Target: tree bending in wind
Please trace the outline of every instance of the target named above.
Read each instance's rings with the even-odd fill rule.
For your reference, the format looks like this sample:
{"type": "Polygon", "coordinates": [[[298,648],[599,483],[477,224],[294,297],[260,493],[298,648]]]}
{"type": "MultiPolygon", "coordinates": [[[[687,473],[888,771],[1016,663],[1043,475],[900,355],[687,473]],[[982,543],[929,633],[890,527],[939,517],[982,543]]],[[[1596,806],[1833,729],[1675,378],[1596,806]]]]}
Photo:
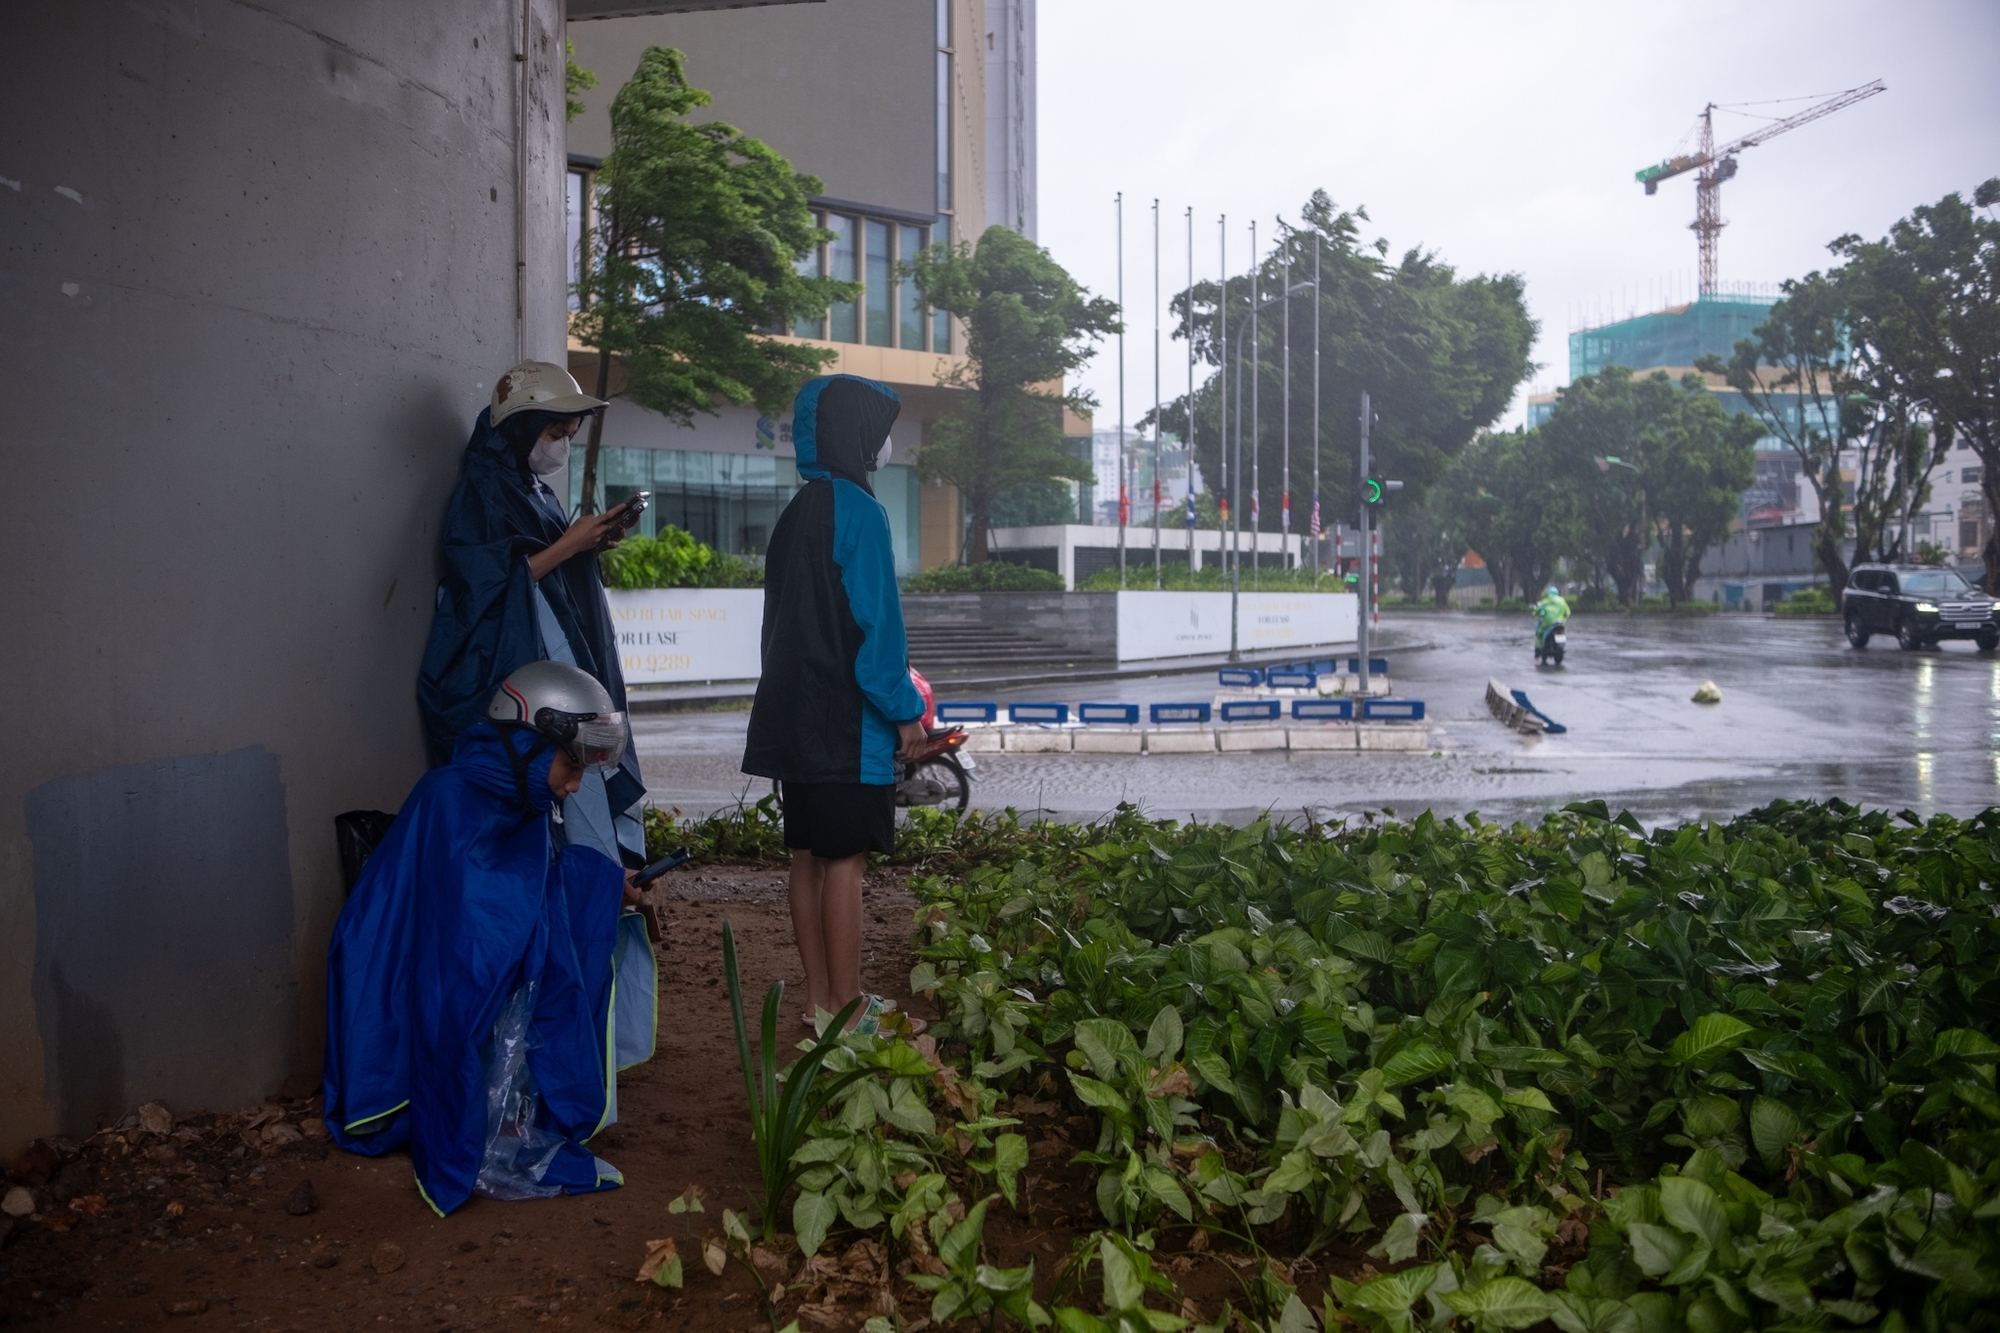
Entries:
{"type": "MultiPolygon", "coordinates": [[[[817,225],[806,199],[822,187],[817,178],[797,172],[770,147],[722,122],[688,124],[687,115],[713,99],[686,82],[682,52],[652,46],[611,104],[612,149],[598,173],[597,220],[587,236],[571,331],[598,354],[597,397],[624,396],[680,425],[691,424],[694,414],[749,402],[773,417],[785,410],[799,387],[836,354],[766,336],[823,316],[833,301],[853,298],[856,286],[798,272],[797,264],[831,236],[817,225]],[[624,372],[621,383],[611,381],[614,357],[624,372]]],[[[594,508],[602,415],[592,425],[586,457],[583,508],[594,508]]]]}
{"type": "Polygon", "coordinates": [[[1063,378],[1081,367],[1094,352],[1089,341],[1120,330],[1116,303],[1091,296],[1043,248],[997,223],[982,235],[977,248],[936,246],[907,266],[925,303],[960,318],[967,330],[967,361],[941,382],[967,391],[954,411],[939,421],[918,462],[920,478],[948,482],[960,491],[972,519],[968,563],[985,562],[994,500],[1002,492],[1022,484],[1057,479],[1090,480],[1090,466],[1063,449],[1062,409],[1085,410],[1094,404],[1087,392],[1062,392],[1063,378]]]}

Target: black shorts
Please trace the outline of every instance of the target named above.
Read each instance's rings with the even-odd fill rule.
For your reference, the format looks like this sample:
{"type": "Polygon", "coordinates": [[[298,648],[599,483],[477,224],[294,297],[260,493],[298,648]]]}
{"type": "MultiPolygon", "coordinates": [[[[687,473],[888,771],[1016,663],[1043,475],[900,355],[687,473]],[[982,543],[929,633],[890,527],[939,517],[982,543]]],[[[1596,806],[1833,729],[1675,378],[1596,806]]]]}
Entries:
{"type": "Polygon", "coordinates": [[[839,860],[867,851],[889,854],[895,849],[894,788],[889,785],[843,784],[805,784],[786,782],[782,784],[784,841],[788,848],[806,850],[823,859],[839,860]]]}

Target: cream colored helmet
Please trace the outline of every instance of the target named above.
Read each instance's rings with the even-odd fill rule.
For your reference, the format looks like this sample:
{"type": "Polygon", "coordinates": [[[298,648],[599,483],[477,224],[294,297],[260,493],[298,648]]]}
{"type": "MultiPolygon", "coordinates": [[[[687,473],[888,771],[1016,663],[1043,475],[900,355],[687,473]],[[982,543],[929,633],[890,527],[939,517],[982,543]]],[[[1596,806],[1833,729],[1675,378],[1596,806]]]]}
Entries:
{"type": "Polygon", "coordinates": [[[496,425],[519,411],[537,410],[559,414],[577,414],[606,406],[605,402],[583,393],[578,383],[563,367],[548,362],[531,360],[520,363],[501,376],[494,387],[490,408],[490,422],[496,425]]]}

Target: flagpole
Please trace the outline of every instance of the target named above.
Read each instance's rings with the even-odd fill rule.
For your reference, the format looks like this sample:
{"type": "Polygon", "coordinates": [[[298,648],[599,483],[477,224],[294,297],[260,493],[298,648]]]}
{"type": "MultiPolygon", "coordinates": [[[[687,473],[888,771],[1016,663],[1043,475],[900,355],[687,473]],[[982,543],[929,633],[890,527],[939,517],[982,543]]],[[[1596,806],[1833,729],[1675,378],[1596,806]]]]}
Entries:
{"type": "Polygon", "coordinates": [[[1290,359],[1289,336],[1291,293],[1289,277],[1289,237],[1280,239],[1284,247],[1283,262],[1283,308],[1282,329],[1283,384],[1281,491],[1281,567],[1289,569],[1289,540],[1291,509],[1289,487],[1290,413],[1290,359]]]}
{"type": "Polygon", "coordinates": [[[1126,579],[1126,534],[1128,497],[1124,440],[1125,419],[1124,342],[1125,308],[1123,303],[1122,218],[1122,190],[1114,198],[1117,234],[1117,301],[1120,325],[1118,340],[1117,416],[1118,484],[1117,510],[1120,589],[1124,588],[1126,579]]]}
{"type": "Polygon", "coordinates": [[[1250,227],[1251,269],[1251,337],[1250,341],[1251,363],[1251,493],[1250,510],[1253,531],[1252,554],[1253,588],[1260,586],[1261,546],[1261,495],[1260,472],[1261,439],[1259,406],[1261,373],[1260,292],[1261,259],[1257,239],[1257,223],[1253,217],[1250,227]]]}
{"type": "Polygon", "coordinates": [[[1162,587],[1160,537],[1161,464],[1160,363],[1160,219],[1159,199],[1153,200],[1153,247],[1154,267],[1153,314],[1153,371],[1154,391],[1152,469],[1153,511],[1152,515],[1155,585],[1156,591],[1162,587]]]}
{"type": "Polygon", "coordinates": [[[1194,232],[1191,205],[1186,209],[1188,282],[1186,305],[1184,311],[1184,330],[1187,358],[1187,437],[1185,442],[1189,471],[1185,504],[1188,547],[1187,567],[1191,578],[1195,567],[1196,502],[1192,484],[1195,464],[1195,371],[1192,335],[1192,317],[1194,274],[1194,232]]]}
{"type": "MultiPolygon", "coordinates": [[[[1230,488],[1240,470],[1240,453],[1233,473],[1228,460],[1229,437],[1227,412],[1229,407],[1228,382],[1226,217],[1223,213],[1219,218],[1221,272],[1218,302],[1218,320],[1222,330],[1218,376],[1222,390],[1218,455],[1222,462],[1222,524],[1230,530],[1230,561],[1231,616],[1229,661],[1240,661],[1237,619],[1239,573],[1236,546],[1237,519],[1229,502],[1230,488]]],[[[1240,430],[1236,443],[1240,451],[1240,430]]]]}
{"type": "Polygon", "coordinates": [[[1321,530],[1320,485],[1320,334],[1321,314],[1320,233],[1315,225],[1315,257],[1313,287],[1313,410],[1312,451],[1312,525],[1314,586],[1316,591],[1321,570],[1320,560],[1321,530]]]}

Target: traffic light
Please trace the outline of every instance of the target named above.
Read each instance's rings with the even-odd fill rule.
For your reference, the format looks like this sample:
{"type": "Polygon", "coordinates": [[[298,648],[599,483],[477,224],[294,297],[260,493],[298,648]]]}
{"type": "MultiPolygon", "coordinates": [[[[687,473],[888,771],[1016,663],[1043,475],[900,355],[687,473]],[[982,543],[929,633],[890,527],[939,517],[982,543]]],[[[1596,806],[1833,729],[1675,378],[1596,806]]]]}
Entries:
{"type": "Polygon", "coordinates": [[[1364,503],[1371,506],[1383,504],[1387,496],[1403,489],[1404,483],[1398,480],[1390,480],[1371,476],[1364,480],[1364,503]]]}

